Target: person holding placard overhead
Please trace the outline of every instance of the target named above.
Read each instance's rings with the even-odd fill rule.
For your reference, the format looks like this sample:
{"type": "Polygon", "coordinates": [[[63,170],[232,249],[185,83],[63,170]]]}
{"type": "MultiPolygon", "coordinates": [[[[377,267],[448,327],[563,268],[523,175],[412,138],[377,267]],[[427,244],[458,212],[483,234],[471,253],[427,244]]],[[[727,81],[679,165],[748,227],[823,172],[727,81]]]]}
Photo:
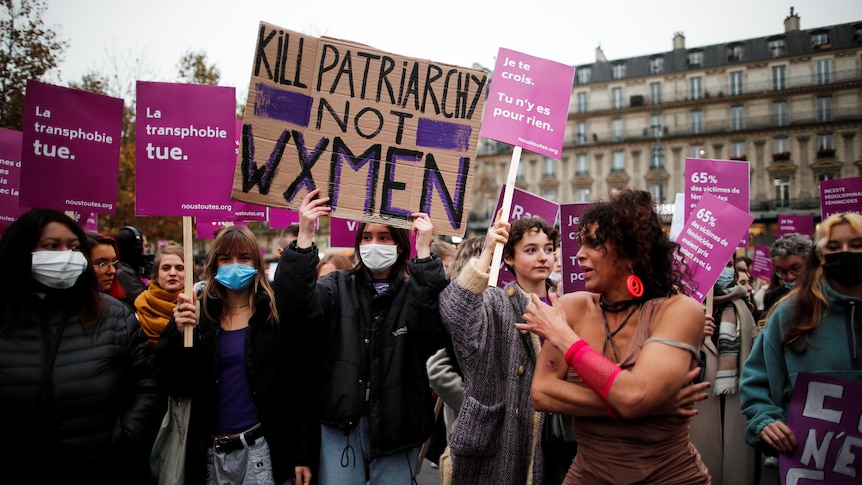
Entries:
{"type": "Polygon", "coordinates": [[[222,484],[283,483],[291,479],[298,485],[309,484],[317,452],[317,436],[307,422],[315,413],[300,395],[305,391],[302,385],[295,385],[298,365],[297,350],[308,343],[297,341],[280,322],[273,292],[264,273],[263,259],[255,235],[245,226],[232,225],[220,231],[208,253],[204,270],[207,282],[197,303],[192,295],[181,293],[173,317],[159,339],[157,351],[162,359],[164,388],[168,395],[178,398],[191,397],[188,437],[186,443],[185,479],[187,484],[222,484]],[[184,333],[194,331],[194,347],[184,347],[184,333]]]}
{"type": "Polygon", "coordinates": [[[0,266],[5,274],[0,283],[0,426],[5,431],[0,447],[5,476],[32,483],[144,484],[149,475],[147,459],[161,418],[157,368],[153,362],[153,353],[131,308],[99,290],[96,269],[91,267],[91,248],[85,231],[72,219],[61,212],[48,209],[31,209],[10,225],[0,240],[0,266]]]}
{"type": "Polygon", "coordinates": [[[319,188],[303,197],[300,208],[299,237],[283,251],[274,279],[279,313],[292,316],[285,320],[293,334],[307,346],[307,373],[316,376],[317,384],[305,391],[310,402],[316,402],[319,412],[321,444],[319,478],[322,485],[353,485],[406,484],[415,483],[421,446],[431,434],[434,426],[433,405],[425,364],[428,357],[443,345],[445,334],[439,311],[439,294],[448,282],[441,260],[430,252],[433,226],[427,213],[413,213],[412,230],[416,236],[416,257],[410,259],[410,238],[407,230],[374,223],[359,223],[355,241],[356,266],[350,271],[337,271],[317,280],[318,249],[314,242],[315,220],[330,213],[329,197],[319,197],[319,188]]]}
{"type": "Polygon", "coordinates": [[[755,340],[750,356],[744,363],[740,383],[740,407],[747,420],[745,439],[747,443],[768,455],[791,454],[806,440],[787,426],[788,409],[797,377],[802,372],[819,373],[862,384],[862,236],[862,216],[855,213],[844,213],[831,216],[818,225],[812,250],[792,292],[776,304],[769,316],[767,323],[755,340]]]}
{"type": "Polygon", "coordinates": [[[690,485],[710,483],[710,475],[689,437],[689,421],[695,413],[694,401],[703,397],[696,392],[684,397],[686,390],[700,387],[686,385],[697,375],[698,349],[704,337],[705,317],[700,303],[681,292],[685,266],[675,258],[677,245],[669,240],[656,213],[650,192],[626,189],[590,206],[580,218],[578,262],[588,291],[550,297],[550,306],[533,293],[518,328],[545,338],[531,387],[535,409],[575,415],[573,426],[579,449],[563,483],[652,483],[690,485]]]}

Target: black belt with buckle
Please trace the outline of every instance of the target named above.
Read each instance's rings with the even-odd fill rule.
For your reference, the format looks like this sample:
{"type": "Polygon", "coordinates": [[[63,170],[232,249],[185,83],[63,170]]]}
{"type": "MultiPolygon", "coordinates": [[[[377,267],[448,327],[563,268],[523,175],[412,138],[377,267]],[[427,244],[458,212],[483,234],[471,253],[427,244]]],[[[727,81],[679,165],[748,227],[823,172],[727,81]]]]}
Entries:
{"type": "Polygon", "coordinates": [[[218,453],[227,453],[232,451],[239,450],[245,447],[255,444],[256,440],[264,436],[262,425],[259,424],[248,430],[234,436],[222,437],[214,437],[214,450],[218,453]]]}

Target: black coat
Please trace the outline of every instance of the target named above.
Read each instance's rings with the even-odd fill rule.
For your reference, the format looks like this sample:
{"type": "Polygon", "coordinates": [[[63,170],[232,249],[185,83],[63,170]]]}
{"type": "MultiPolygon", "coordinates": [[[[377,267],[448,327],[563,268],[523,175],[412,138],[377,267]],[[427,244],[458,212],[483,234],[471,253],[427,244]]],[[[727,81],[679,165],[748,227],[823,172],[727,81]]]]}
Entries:
{"type": "MultiPolygon", "coordinates": [[[[284,326],[275,327],[266,320],[269,314],[269,297],[260,289],[256,296],[254,313],[250,320],[245,344],[246,356],[246,367],[271,457],[274,477],[279,484],[294,476],[294,467],[300,465],[315,466],[319,449],[319,429],[310,424],[316,419],[313,411],[301,397],[304,390],[294,382],[298,369],[294,361],[296,341],[283,331],[284,326]]],[[[164,390],[173,397],[191,397],[191,411],[186,459],[186,484],[206,483],[206,448],[213,443],[211,435],[216,415],[215,408],[219,367],[217,341],[220,324],[208,318],[201,307],[199,324],[194,333],[193,348],[183,348],[183,335],[179,332],[172,318],[160,338],[157,351],[162,361],[164,390]]],[[[210,300],[211,313],[220,313],[220,301],[210,300]]]]}
{"type": "Polygon", "coordinates": [[[151,445],[161,419],[162,404],[157,389],[157,369],[153,362],[153,352],[135,316],[127,306],[107,295],[102,295],[104,310],[101,318],[87,329],[81,325],[73,302],[64,301],[63,292],[53,292],[42,299],[32,293],[26,320],[0,333],[0,423],[4,438],[0,440],[0,459],[6,475],[24,477],[31,483],[140,483],[148,477],[148,458],[151,445]],[[61,326],[63,330],[49,384],[44,389],[43,404],[35,406],[34,399],[43,375],[45,357],[61,326]]]}
{"type": "Polygon", "coordinates": [[[410,277],[396,276],[390,278],[390,289],[376,296],[369,273],[364,270],[354,272],[336,271],[317,280],[318,249],[314,246],[299,250],[293,242],[283,253],[275,274],[274,282],[279,312],[293,317],[283,320],[295,332],[303,332],[314,352],[308,358],[318,366],[318,406],[321,422],[348,432],[357,425],[361,416],[369,416],[371,435],[371,457],[383,456],[421,445],[432,433],[434,424],[433,405],[425,364],[430,355],[445,344],[446,332],[439,313],[439,293],[449,284],[440,259],[433,257],[409,262],[410,277]]]}

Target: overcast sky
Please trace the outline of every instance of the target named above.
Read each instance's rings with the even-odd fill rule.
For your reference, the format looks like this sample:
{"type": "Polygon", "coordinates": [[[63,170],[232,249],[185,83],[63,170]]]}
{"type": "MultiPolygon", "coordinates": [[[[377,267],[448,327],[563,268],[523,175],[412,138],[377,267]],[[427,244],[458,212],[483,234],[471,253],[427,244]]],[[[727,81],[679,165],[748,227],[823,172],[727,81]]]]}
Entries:
{"type": "Polygon", "coordinates": [[[624,0],[394,0],[390,1],[326,0],[144,0],[48,0],[45,21],[70,43],[60,68],[60,84],[76,81],[87,71],[112,72],[111,64],[119,64],[126,72],[134,59],[140,59],[138,71],[149,81],[176,81],[178,60],[187,51],[203,52],[221,72],[223,85],[236,87],[238,100],[245,100],[260,20],[314,36],[328,36],[363,43],[391,53],[469,67],[475,62],[492,69],[500,47],[572,65],[594,62],[598,44],[609,60],[670,51],[674,32],[683,31],[689,48],[781,33],[792,4],[801,18],[801,29],[807,29],[862,20],[862,0],[724,0],[720,1],[624,0]]]}

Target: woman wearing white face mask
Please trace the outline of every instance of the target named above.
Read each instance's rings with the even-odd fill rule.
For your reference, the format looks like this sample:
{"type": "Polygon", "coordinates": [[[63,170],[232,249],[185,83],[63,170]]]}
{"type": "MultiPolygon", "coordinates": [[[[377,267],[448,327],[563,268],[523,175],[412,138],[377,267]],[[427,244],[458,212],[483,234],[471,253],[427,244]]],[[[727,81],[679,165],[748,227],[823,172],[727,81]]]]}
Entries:
{"type": "Polygon", "coordinates": [[[444,344],[445,330],[440,319],[438,296],[447,283],[442,261],[430,252],[433,226],[427,214],[413,213],[417,256],[411,260],[408,230],[368,223],[359,224],[355,246],[359,261],[352,271],[337,271],[317,281],[318,248],[314,244],[314,222],[318,217],[329,214],[328,197],[315,198],[320,191],[314,190],[303,199],[300,209],[299,238],[283,250],[274,280],[279,312],[288,316],[281,324],[291,325],[291,332],[308,344],[307,362],[319,363],[318,378],[308,399],[317,401],[321,426],[320,484],[365,484],[368,475],[371,485],[412,483],[417,472],[420,446],[430,436],[434,425],[433,406],[425,365],[427,358],[444,344]]]}
{"type": "Polygon", "coordinates": [[[152,351],[131,309],[98,289],[95,270],[89,262],[90,247],[85,232],[69,217],[56,210],[31,209],[12,224],[0,240],[0,266],[5,270],[0,285],[0,425],[13,439],[0,440],[0,454],[12,475],[25,476],[34,483],[144,483],[147,476],[149,450],[160,420],[156,371],[152,351]]]}

